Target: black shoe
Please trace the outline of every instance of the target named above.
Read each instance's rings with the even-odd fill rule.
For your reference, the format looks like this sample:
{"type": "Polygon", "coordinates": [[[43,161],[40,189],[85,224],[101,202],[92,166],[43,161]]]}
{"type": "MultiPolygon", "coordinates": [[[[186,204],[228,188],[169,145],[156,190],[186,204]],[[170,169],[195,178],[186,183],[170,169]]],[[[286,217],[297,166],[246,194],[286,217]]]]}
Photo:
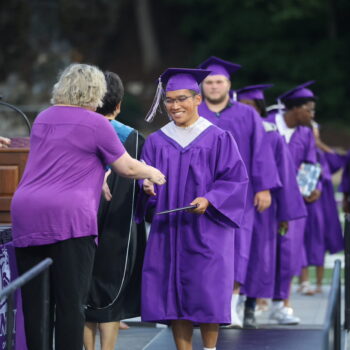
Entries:
{"type": "Polygon", "coordinates": [[[244,317],[243,324],[243,328],[256,329],[258,328],[255,316],[255,310],[251,308],[247,308],[247,306],[244,311],[244,317]]]}

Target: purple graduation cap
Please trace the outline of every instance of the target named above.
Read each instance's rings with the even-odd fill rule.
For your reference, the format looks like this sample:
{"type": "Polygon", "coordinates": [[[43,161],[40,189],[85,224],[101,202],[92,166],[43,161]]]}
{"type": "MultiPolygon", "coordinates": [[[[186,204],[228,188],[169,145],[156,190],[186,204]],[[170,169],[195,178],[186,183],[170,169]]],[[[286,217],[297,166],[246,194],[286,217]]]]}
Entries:
{"type": "Polygon", "coordinates": [[[211,56],[206,60],[199,65],[198,67],[202,69],[207,69],[211,71],[210,75],[223,75],[229,79],[230,79],[231,74],[232,74],[241,68],[241,65],[229,62],[214,56],[211,56]]]}
{"type": "Polygon", "coordinates": [[[264,100],[265,98],[264,94],[264,90],[273,86],[273,84],[260,84],[258,85],[253,85],[244,87],[240,89],[236,90],[238,100],[246,99],[247,100],[252,100],[256,99],[260,100],[264,100]]]}
{"type": "Polygon", "coordinates": [[[152,122],[158,109],[160,105],[160,101],[165,92],[186,89],[192,90],[200,94],[200,83],[210,74],[210,70],[199,69],[177,68],[169,68],[162,73],[158,80],[158,85],[154,100],[151,108],[147,114],[145,120],[148,122],[152,122]]]}
{"type": "Polygon", "coordinates": [[[309,89],[307,89],[307,87],[315,83],[315,81],[309,81],[296,87],[279,96],[278,101],[288,100],[292,99],[303,98],[315,98],[315,96],[313,92],[309,89]]]}

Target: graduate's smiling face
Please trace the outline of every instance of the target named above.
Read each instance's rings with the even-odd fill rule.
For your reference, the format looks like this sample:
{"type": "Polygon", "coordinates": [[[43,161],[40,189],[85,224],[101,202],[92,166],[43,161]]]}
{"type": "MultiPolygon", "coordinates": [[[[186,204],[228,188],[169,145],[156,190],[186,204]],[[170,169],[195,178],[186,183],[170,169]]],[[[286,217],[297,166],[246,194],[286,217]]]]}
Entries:
{"type": "Polygon", "coordinates": [[[202,84],[202,88],[204,96],[210,103],[217,104],[223,102],[228,96],[231,86],[231,82],[223,75],[208,75],[204,80],[202,84]]]}
{"type": "Polygon", "coordinates": [[[199,117],[198,112],[198,107],[202,100],[200,95],[191,90],[183,89],[184,90],[166,91],[165,104],[168,113],[177,126],[186,127],[194,123],[199,117]]]}

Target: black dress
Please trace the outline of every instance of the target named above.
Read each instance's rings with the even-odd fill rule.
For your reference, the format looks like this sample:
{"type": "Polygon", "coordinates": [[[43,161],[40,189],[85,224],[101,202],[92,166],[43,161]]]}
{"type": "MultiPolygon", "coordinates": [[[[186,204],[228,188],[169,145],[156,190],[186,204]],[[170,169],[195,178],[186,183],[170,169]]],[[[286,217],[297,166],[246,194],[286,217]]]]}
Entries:
{"type": "MultiPolygon", "coordinates": [[[[139,316],[140,312],[141,276],[146,239],[145,224],[136,224],[133,219],[134,210],[138,189],[137,182],[132,179],[122,178],[112,171],[107,180],[113,198],[109,203],[102,197],[99,209],[99,242],[96,252],[91,287],[86,310],[86,321],[97,323],[111,322],[139,316]]],[[[124,146],[129,154],[134,158],[139,159],[144,142],[144,138],[134,129],[125,141],[124,146]]]]}

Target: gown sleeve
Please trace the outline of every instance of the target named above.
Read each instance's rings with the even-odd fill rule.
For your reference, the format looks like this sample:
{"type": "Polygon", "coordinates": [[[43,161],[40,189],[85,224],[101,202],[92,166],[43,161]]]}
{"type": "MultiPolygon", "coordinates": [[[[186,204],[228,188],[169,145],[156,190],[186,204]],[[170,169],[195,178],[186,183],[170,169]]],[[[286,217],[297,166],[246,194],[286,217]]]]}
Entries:
{"type": "Polygon", "coordinates": [[[273,153],[269,143],[266,140],[266,133],[262,123],[261,118],[256,111],[252,109],[253,134],[251,139],[252,145],[251,144],[252,153],[251,162],[252,160],[251,169],[251,181],[255,193],[265,190],[270,190],[275,189],[281,186],[281,183],[278,177],[278,173],[274,164],[275,163],[273,153]]]}
{"type": "Polygon", "coordinates": [[[297,183],[295,173],[295,165],[287,145],[283,137],[278,135],[277,145],[275,155],[280,179],[282,183],[282,187],[278,189],[274,192],[277,204],[277,218],[278,222],[295,220],[307,216],[307,212],[305,204],[297,183]]]}
{"type": "Polygon", "coordinates": [[[216,163],[214,173],[214,180],[208,192],[204,196],[211,204],[206,214],[211,216],[216,221],[238,228],[241,224],[245,207],[248,184],[248,175],[243,161],[237,147],[236,143],[230,133],[225,131],[219,137],[218,142],[216,163]]]}

